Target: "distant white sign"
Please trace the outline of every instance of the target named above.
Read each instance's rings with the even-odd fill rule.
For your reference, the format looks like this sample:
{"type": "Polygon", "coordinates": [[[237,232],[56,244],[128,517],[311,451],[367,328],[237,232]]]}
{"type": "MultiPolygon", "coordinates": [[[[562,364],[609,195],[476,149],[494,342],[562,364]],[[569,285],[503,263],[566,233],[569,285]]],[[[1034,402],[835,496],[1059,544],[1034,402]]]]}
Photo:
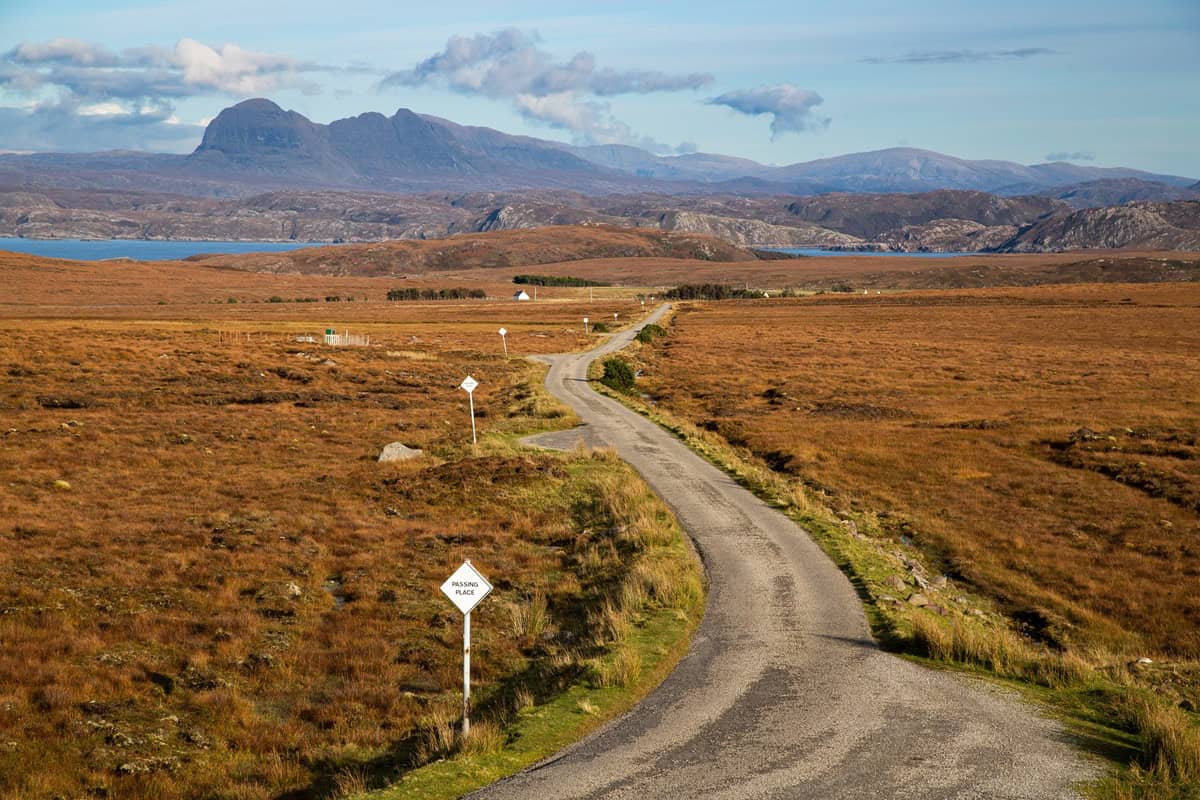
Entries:
{"type": "Polygon", "coordinates": [[[479,384],[472,376],[468,375],[459,386],[470,394],[477,388],[479,384]]]}
{"type": "Polygon", "coordinates": [[[487,579],[473,567],[469,561],[465,561],[441,586],[441,590],[455,605],[464,615],[470,613],[477,604],[481,601],[491,592],[493,587],[487,579]]]}
{"type": "Polygon", "coordinates": [[[506,328],[501,327],[498,332],[502,337],[506,336],[507,332],[506,328]]]}

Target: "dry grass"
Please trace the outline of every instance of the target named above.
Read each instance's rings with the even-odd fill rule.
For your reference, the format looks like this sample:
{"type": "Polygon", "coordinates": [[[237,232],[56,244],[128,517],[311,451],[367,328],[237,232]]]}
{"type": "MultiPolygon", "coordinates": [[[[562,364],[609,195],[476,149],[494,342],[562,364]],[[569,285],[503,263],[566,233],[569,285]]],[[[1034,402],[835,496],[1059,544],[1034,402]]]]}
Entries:
{"type": "Polygon", "coordinates": [[[40,258],[0,250],[0,315],[7,317],[49,317],[234,321],[396,323],[441,321],[474,322],[488,321],[577,322],[591,310],[594,319],[610,319],[614,310],[625,317],[632,311],[636,292],[623,288],[537,287],[538,302],[514,303],[512,277],[524,268],[455,271],[371,277],[258,273],[185,261],[149,262],[87,262],[40,258]],[[462,286],[484,289],[491,300],[417,302],[385,300],[388,290],[399,288],[436,289],[462,286]],[[590,301],[587,308],[555,308],[559,303],[590,301]],[[310,297],[318,302],[293,302],[310,297]],[[326,301],[327,296],[342,298],[335,302],[326,301]],[[288,302],[269,302],[274,297],[288,302]]]}
{"type": "MultiPolygon", "coordinates": [[[[630,474],[615,484],[606,475],[618,467],[607,455],[529,455],[497,438],[542,424],[564,424],[563,413],[532,390],[539,373],[524,360],[499,356],[493,322],[464,306],[419,306],[371,329],[378,348],[335,350],[292,340],[313,323],[282,318],[275,321],[32,320],[0,323],[0,486],[0,786],[4,800],[104,793],[113,798],[259,798],[339,795],[359,791],[378,766],[394,771],[461,748],[453,732],[461,674],[460,617],[436,591],[444,577],[467,556],[497,583],[497,593],[475,612],[473,672],[480,705],[534,702],[515,675],[540,674],[547,692],[598,653],[566,644],[587,640],[586,618],[637,566],[640,549],[617,539],[612,510],[591,501],[615,490],[646,493],[630,474]],[[465,395],[455,387],[468,371],[480,380],[476,404],[482,444],[470,447],[465,395]],[[381,446],[395,439],[427,451],[423,460],[378,465],[381,446]],[[523,605],[522,636],[513,637],[509,607],[523,605]],[[249,340],[218,336],[219,327],[253,333],[249,340]],[[432,355],[417,359],[388,355],[403,349],[432,355]]],[[[567,350],[588,340],[559,322],[508,322],[510,342],[567,350]]],[[[561,306],[562,320],[586,313],[581,307],[561,306]]],[[[483,726],[474,747],[494,747],[483,726]]]]}
{"type": "Polygon", "coordinates": [[[1200,603],[1194,590],[1200,571],[1200,444],[1200,376],[1194,357],[1200,350],[1200,286],[1154,286],[1096,286],[840,299],[719,304],[681,310],[666,342],[640,351],[646,376],[641,383],[658,404],[722,435],[724,439],[751,452],[838,512],[867,521],[864,529],[884,539],[915,544],[945,572],[992,596],[1028,636],[1074,652],[1200,657],[1200,603]]]}

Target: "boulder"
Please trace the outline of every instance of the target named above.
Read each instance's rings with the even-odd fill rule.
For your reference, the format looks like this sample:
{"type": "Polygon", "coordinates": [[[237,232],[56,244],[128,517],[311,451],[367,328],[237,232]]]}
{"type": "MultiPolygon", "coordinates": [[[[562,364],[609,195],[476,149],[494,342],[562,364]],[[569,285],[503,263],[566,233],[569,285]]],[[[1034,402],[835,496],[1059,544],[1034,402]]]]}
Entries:
{"type": "Polygon", "coordinates": [[[408,447],[399,442],[392,442],[384,447],[378,459],[379,462],[383,462],[404,461],[420,457],[424,454],[422,450],[408,447]]]}

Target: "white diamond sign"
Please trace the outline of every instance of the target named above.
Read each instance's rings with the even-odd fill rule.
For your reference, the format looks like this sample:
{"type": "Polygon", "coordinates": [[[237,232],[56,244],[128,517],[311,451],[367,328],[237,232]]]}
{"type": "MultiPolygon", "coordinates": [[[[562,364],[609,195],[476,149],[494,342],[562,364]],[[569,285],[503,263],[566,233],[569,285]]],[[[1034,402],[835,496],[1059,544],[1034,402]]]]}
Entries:
{"type": "Polygon", "coordinates": [[[472,377],[469,374],[460,385],[461,388],[471,394],[478,387],[478,382],[472,377]]]}
{"type": "Polygon", "coordinates": [[[441,586],[441,590],[455,605],[464,615],[469,614],[476,605],[490,593],[493,587],[472,565],[469,561],[465,561],[441,586]]]}
{"type": "Polygon", "coordinates": [[[501,327],[498,332],[501,337],[506,336],[507,332],[506,328],[501,327]]]}

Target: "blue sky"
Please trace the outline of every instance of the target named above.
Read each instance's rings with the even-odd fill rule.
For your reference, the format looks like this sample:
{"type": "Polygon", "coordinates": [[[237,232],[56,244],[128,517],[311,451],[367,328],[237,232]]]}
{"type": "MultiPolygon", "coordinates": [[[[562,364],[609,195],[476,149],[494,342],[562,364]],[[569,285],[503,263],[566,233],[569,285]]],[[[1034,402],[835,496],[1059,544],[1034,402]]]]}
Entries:
{"type": "Polygon", "coordinates": [[[1195,0],[986,2],[741,2],[574,2],[531,0],[407,4],[356,0],[257,3],[250,0],[191,2],[0,1],[0,150],[87,150],[119,147],[187,152],[198,143],[203,124],[222,108],[248,96],[266,96],[321,123],[371,110],[389,114],[402,107],[510,132],[577,142],[625,142],[673,153],[696,148],[778,164],[893,146],[921,147],[967,158],[999,158],[1034,164],[1052,158],[1200,177],[1200,4],[1195,0]]]}

